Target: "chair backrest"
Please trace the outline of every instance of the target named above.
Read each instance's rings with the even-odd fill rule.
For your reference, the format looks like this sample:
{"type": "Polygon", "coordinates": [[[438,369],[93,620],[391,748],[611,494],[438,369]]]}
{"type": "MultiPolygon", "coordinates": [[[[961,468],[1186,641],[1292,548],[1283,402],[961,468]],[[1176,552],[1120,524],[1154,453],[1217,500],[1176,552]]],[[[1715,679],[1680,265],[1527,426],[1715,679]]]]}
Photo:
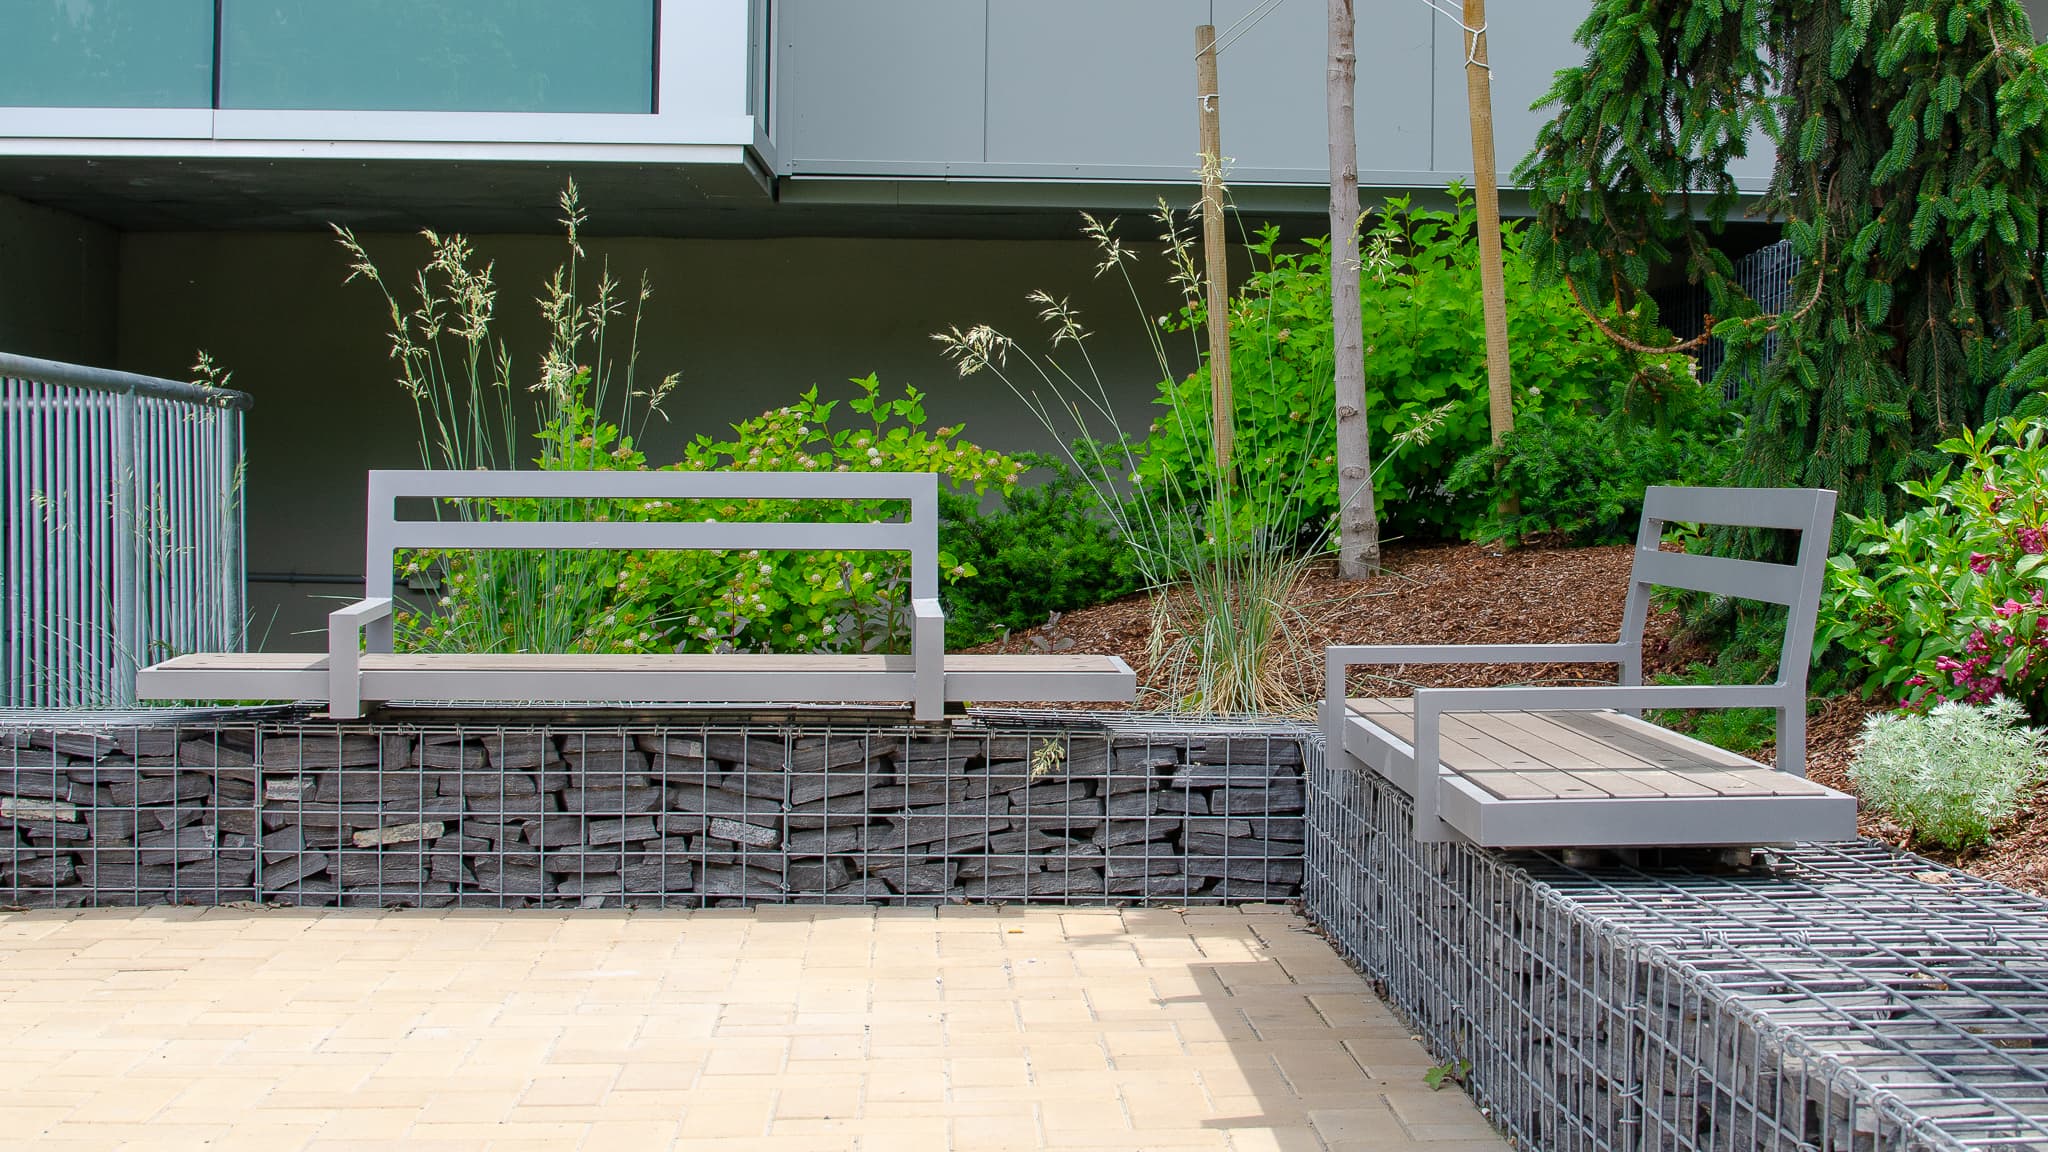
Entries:
{"type": "Polygon", "coordinates": [[[1819,598],[1822,590],[1837,493],[1823,489],[1691,488],[1657,486],[1647,489],[1620,638],[1635,651],[1633,663],[1624,665],[1622,683],[1641,683],[1640,646],[1653,585],[1787,605],[1788,618],[1779,667],[1778,684],[1795,691],[1803,703],[1819,598]],[[1664,527],[1668,522],[1798,531],[1797,559],[1787,564],[1659,551],[1664,527]]]}
{"type": "Polygon", "coordinates": [[[394,590],[394,556],[401,549],[494,550],[675,550],[892,551],[910,553],[913,598],[938,596],[937,477],[931,473],[781,473],[771,472],[374,470],[370,471],[365,570],[367,597],[390,597],[394,590]],[[678,521],[504,520],[411,520],[397,517],[400,498],[460,499],[675,500],[903,500],[911,506],[909,520],[859,523],[678,521]]]}

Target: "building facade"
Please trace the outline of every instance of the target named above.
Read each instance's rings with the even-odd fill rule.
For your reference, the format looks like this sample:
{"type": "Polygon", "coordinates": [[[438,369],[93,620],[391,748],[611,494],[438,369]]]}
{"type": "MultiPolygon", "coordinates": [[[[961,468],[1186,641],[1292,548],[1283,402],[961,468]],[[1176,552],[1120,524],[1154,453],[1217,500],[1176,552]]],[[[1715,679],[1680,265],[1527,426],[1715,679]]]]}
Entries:
{"type": "MultiPolygon", "coordinates": [[[[326,225],[345,224],[401,279],[425,254],[418,229],[470,232],[496,265],[501,326],[517,358],[537,357],[542,325],[529,301],[563,254],[554,195],[573,176],[591,215],[587,250],[629,283],[646,269],[656,287],[640,352],[644,370],[683,377],[649,455],[671,460],[680,440],[867,372],[929,391],[933,415],[996,447],[1043,447],[1049,440],[998,383],[957,379],[928,336],[938,328],[987,322],[1020,333],[1036,327],[1033,288],[1072,298],[1092,320],[1098,360],[1136,426],[1161,373],[1141,333],[1171,293],[1137,301],[1093,275],[1095,252],[1078,234],[1080,209],[1120,217],[1124,236],[1149,240],[1153,203],[1192,204],[1197,146],[1194,27],[1209,22],[1220,31],[1222,132],[1235,202],[1248,223],[1271,218],[1300,235],[1326,231],[1325,4],[1318,0],[363,0],[15,0],[0,9],[10,68],[0,74],[0,349],[179,378],[203,348],[257,399],[248,421],[252,639],[269,647],[315,646],[310,631],[359,570],[363,469],[416,463],[415,419],[388,363],[382,300],[344,279],[348,265],[326,225]]],[[[1431,195],[1471,171],[1460,29],[1423,0],[1360,5],[1358,124],[1362,196],[1431,195]]],[[[1570,39],[1588,0],[1510,0],[1492,5],[1490,36],[1500,170],[1511,171],[1544,118],[1530,107],[1577,52],[1570,39]]],[[[1757,187],[1769,171],[1761,151],[1737,177],[1757,187]]]]}

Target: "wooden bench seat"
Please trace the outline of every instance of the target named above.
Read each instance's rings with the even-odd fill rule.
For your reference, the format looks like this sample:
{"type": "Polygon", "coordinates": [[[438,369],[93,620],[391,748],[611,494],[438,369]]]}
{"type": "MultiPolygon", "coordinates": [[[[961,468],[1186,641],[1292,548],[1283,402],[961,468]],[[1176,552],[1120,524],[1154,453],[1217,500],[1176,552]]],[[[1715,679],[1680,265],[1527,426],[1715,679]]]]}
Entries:
{"type": "MultiPolygon", "coordinates": [[[[1592,844],[1611,847],[1768,843],[1855,838],[1855,799],[1811,781],[1617,711],[1517,711],[1446,713],[1440,736],[1439,805],[1445,821],[1489,847],[1529,847],[1592,844]]],[[[1414,705],[1412,699],[1349,699],[1343,750],[1412,795],[1419,785],[1414,765],[1414,705]]]]}
{"type": "Polygon", "coordinates": [[[1602,644],[1339,645],[1327,649],[1323,721],[1327,753],[1338,766],[1379,773],[1414,799],[1414,836],[1423,843],[1459,839],[1490,847],[1682,847],[1846,840],[1856,837],[1855,799],[1804,778],[1806,676],[1834,506],[1834,493],[1820,490],[1652,488],[1647,491],[1619,640],[1602,644]],[[1654,585],[1785,604],[1788,621],[1775,682],[1765,685],[1643,685],[1641,639],[1654,585]],[[1560,662],[1614,664],[1620,668],[1620,684],[1565,687],[1418,688],[1411,698],[1356,697],[1349,691],[1351,667],[1450,664],[1544,664],[1560,662]],[[1644,721],[1644,709],[1767,708],[1776,713],[1778,765],[1769,766],[1644,721]],[[1798,531],[1798,559],[1782,564],[1663,552],[1660,543],[1666,521],[1798,531]]]}
{"type": "Polygon", "coordinates": [[[369,473],[364,599],[330,614],[326,654],[193,654],[162,661],[137,673],[138,697],[163,700],[325,700],[329,717],[352,720],[378,702],[730,704],[834,702],[908,704],[916,721],[939,721],[948,703],[1044,701],[1129,702],[1136,697],[1136,675],[1119,657],[1074,654],[959,656],[945,654],[939,566],[937,477],[929,473],[857,473],[478,471],[379,471],[369,473]],[[908,555],[909,654],[626,654],[616,655],[396,653],[394,617],[403,607],[393,571],[401,553],[482,550],[661,550],[737,551],[754,558],[779,552],[884,552],[908,555]],[[674,508],[743,506],[760,501],[861,501],[856,518],[893,504],[908,514],[864,520],[612,519],[603,511],[621,500],[674,508]],[[491,510],[515,503],[553,515],[551,519],[498,519],[491,510]],[[399,501],[428,505],[438,519],[403,518],[399,501]]]}
{"type": "MultiPolygon", "coordinates": [[[[364,653],[359,663],[364,695],[379,700],[461,700],[465,702],[592,702],[807,703],[845,699],[903,702],[913,699],[915,669],[911,655],[791,655],[742,653],[714,655],[505,655],[364,653]]],[[[943,658],[946,702],[1128,701],[1135,695],[1136,674],[1121,658],[1105,655],[947,655],[943,658]]],[[[138,673],[138,694],[148,699],[322,700],[327,695],[329,658],[325,653],[190,654],[159,663],[138,673]]]]}

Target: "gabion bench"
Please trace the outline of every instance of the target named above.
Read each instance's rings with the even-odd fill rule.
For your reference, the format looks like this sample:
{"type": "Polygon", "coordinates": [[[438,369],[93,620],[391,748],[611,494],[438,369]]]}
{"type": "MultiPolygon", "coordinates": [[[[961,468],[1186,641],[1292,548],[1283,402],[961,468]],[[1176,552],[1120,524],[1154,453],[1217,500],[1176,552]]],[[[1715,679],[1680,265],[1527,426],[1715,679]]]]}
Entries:
{"type": "Polygon", "coordinates": [[[950,701],[1132,701],[1136,692],[1136,674],[1122,659],[1109,655],[948,656],[938,595],[937,477],[927,473],[450,472],[371,471],[365,572],[366,599],[331,614],[327,653],[211,653],[177,656],[138,672],[139,698],[182,700],[326,700],[330,717],[351,720],[375,702],[609,704],[909,703],[917,721],[939,720],[950,701]],[[911,555],[912,651],[908,654],[458,654],[393,652],[394,556],[404,549],[892,551],[911,555]],[[908,519],[865,523],[826,522],[401,520],[396,502],[407,500],[882,500],[908,503],[908,519]]]}
{"type": "Polygon", "coordinates": [[[1591,644],[1362,645],[1326,649],[1326,692],[1321,711],[1329,756],[1338,764],[1382,775],[1413,797],[1415,837],[1424,843],[1458,839],[1489,847],[1674,847],[1854,840],[1855,799],[1804,778],[1806,680],[1835,502],[1831,490],[1649,488],[1618,642],[1591,644]],[[1643,685],[1641,645],[1653,585],[1782,604],[1789,612],[1777,678],[1771,685],[1643,685]],[[1621,668],[1618,686],[1418,688],[1411,699],[1349,698],[1347,672],[1358,665],[1613,662],[1621,668]],[[1776,769],[1642,720],[1643,708],[1774,708],[1777,734],[1776,769]],[[1800,534],[1796,563],[1778,564],[1660,551],[1666,522],[1792,530],[1800,534]]]}

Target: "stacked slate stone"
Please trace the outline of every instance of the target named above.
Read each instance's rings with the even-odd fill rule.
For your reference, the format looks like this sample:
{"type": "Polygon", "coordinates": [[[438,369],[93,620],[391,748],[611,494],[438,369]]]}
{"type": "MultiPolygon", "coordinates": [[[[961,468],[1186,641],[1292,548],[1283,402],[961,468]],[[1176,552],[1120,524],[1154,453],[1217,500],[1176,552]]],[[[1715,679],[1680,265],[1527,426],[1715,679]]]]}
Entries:
{"type": "Polygon", "coordinates": [[[8,849],[0,859],[0,902],[18,906],[125,905],[249,900],[255,897],[253,730],[152,728],[92,732],[0,731],[0,842],[8,849]]]}
{"type": "MultiPolygon", "coordinates": [[[[124,794],[150,825],[182,835],[167,848],[149,839],[150,863],[169,851],[196,865],[202,849],[225,878],[219,899],[259,898],[291,904],[370,906],[700,906],[769,901],[923,903],[1000,900],[1212,902],[1291,899],[1301,890],[1304,825],[1299,737],[1138,737],[1078,731],[1025,735],[967,729],[683,728],[513,730],[270,726],[240,745],[240,766],[178,773],[124,794]]],[[[0,882],[62,902],[95,902],[95,873],[45,857],[41,875],[25,838],[14,855],[22,880],[0,882]]],[[[91,779],[97,761],[147,738],[176,764],[190,741],[165,743],[147,731],[86,736],[31,734],[20,743],[29,759],[60,756],[53,743],[72,740],[91,779]]],[[[107,812],[121,803],[114,792],[87,796],[80,813],[107,812]]],[[[90,849],[92,819],[67,810],[74,833],[90,849]]],[[[180,876],[176,899],[210,899],[180,876]]],[[[167,892],[153,872],[136,893],[167,892]]]]}

